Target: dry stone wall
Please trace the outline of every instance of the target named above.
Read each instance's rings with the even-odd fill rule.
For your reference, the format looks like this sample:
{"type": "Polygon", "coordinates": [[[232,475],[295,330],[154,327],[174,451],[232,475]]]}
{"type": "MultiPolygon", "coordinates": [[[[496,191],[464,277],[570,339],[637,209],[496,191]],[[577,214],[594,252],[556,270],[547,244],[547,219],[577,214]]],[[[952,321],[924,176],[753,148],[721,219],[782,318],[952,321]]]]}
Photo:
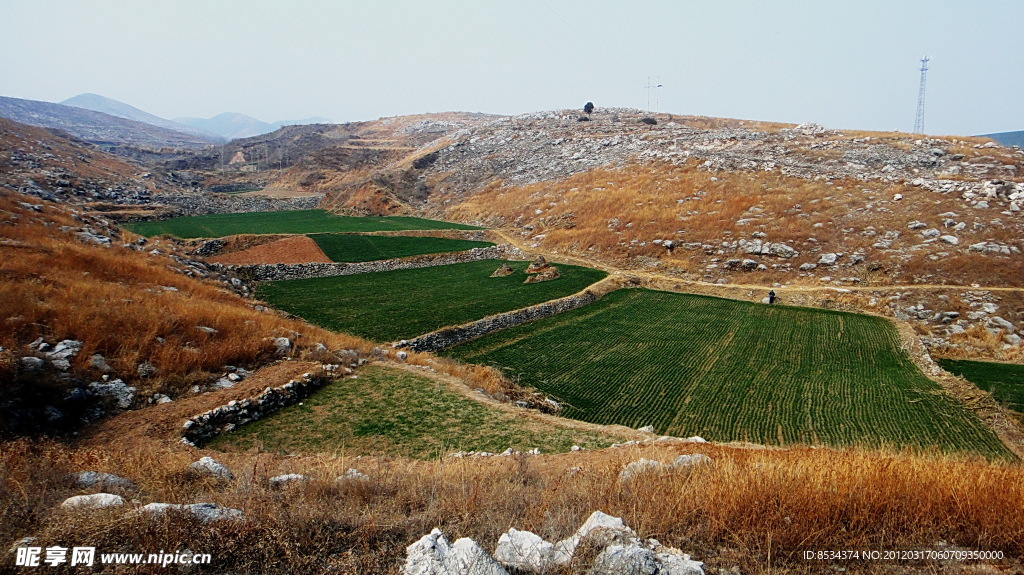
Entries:
{"type": "Polygon", "coordinates": [[[234,266],[230,268],[236,276],[246,281],[274,281],[329,277],[440,266],[490,259],[525,259],[525,255],[519,250],[509,245],[498,245],[481,248],[474,248],[467,251],[425,255],[368,262],[346,263],[261,264],[234,266]]]}
{"type": "Polygon", "coordinates": [[[473,322],[428,333],[406,342],[402,346],[417,351],[435,351],[463,343],[496,331],[512,327],[530,321],[554,315],[590,304],[599,299],[596,294],[588,290],[580,293],[536,305],[492,316],[473,322]]]}
{"type": "Polygon", "coordinates": [[[306,373],[302,377],[275,388],[268,387],[256,397],[233,401],[193,417],[183,424],[182,441],[191,446],[201,446],[222,433],[227,433],[242,425],[262,418],[290,405],[295,404],[333,380],[328,374],[312,374],[306,373]]]}
{"type": "Polygon", "coordinates": [[[294,198],[280,198],[265,196],[240,196],[210,193],[201,194],[162,194],[154,195],[149,203],[157,203],[171,206],[177,215],[184,216],[199,215],[215,213],[242,213],[316,209],[322,200],[322,196],[317,196],[294,198]]]}

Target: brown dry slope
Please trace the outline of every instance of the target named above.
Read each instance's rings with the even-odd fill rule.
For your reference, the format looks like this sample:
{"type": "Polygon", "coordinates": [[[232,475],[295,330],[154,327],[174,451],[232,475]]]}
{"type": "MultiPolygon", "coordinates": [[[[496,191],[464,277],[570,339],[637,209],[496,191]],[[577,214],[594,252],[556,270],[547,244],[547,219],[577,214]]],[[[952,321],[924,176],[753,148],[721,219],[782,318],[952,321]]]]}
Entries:
{"type": "Polygon", "coordinates": [[[236,252],[219,255],[209,258],[210,261],[227,265],[238,265],[272,263],[292,264],[305,263],[330,263],[331,261],[314,241],[305,235],[297,235],[277,240],[272,242],[247,248],[236,252]]]}

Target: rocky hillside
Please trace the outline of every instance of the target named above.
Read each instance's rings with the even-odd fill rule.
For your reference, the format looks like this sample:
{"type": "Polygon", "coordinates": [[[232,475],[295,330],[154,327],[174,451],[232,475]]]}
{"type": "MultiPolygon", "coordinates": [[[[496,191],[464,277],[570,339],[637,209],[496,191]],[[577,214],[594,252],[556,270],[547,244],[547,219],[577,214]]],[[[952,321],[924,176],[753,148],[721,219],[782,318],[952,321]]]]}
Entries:
{"type": "Polygon", "coordinates": [[[270,134],[234,140],[209,152],[180,154],[173,158],[149,162],[157,170],[187,172],[206,189],[216,191],[254,191],[271,194],[321,195],[335,192],[334,204],[340,209],[392,213],[409,209],[408,194],[425,199],[425,191],[408,177],[406,164],[421,157],[451,133],[492,121],[497,117],[481,114],[446,113],[396,117],[364,122],[286,126],[270,134]]]}
{"type": "Polygon", "coordinates": [[[152,149],[171,148],[202,148],[212,143],[208,139],[132,120],[73,106],[16,98],[0,97],[0,117],[31,125],[61,130],[77,138],[102,147],[107,150],[117,150],[123,147],[152,149]]]}
{"type": "Polygon", "coordinates": [[[18,191],[52,201],[69,201],[75,203],[111,202],[125,204],[147,203],[158,191],[175,189],[174,183],[120,158],[103,152],[83,141],[68,137],[47,129],[18,123],[0,118],[0,187],[18,191]]]}
{"type": "Polygon", "coordinates": [[[905,134],[829,130],[815,125],[787,125],[685,116],[649,115],[636,110],[610,109],[586,115],[573,111],[539,113],[498,120],[457,131],[368,176],[389,183],[371,190],[437,216],[500,228],[521,246],[681,282],[690,282],[689,291],[704,285],[746,286],[730,296],[758,299],[775,287],[786,302],[846,306],[914,320],[939,348],[957,354],[960,346],[984,354],[1017,351],[1022,295],[1016,288],[1024,271],[1024,225],[1020,217],[1024,193],[1024,152],[979,137],[917,137],[905,134]]]}
{"type": "Polygon", "coordinates": [[[656,269],[696,281],[764,283],[934,283],[1014,285],[1021,265],[1024,231],[1019,215],[1024,196],[1024,153],[978,138],[919,138],[897,133],[842,132],[811,125],[792,126],[679,116],[648,117],[635,110],[611,109],[586,116],[573,112],[531,114],[461,129],[368,176],[379,191],[428,212],[511,230],[533,247],[596,258],[639,269],[656,269]]]}

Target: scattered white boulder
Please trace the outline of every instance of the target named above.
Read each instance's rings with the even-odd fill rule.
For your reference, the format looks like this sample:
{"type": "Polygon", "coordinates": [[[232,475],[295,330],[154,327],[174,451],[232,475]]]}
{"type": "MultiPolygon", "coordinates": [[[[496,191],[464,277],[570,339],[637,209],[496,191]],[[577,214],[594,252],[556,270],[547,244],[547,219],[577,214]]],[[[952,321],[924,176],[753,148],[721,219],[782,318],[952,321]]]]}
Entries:
{"type": "Polygon", "coordinates": [[[96,493],[98,494],[83,495],[75,496],[68,498],[61,503],[61,508],[69,510],[100,509],[125,505],[125,500],[120,495],[105,493],[96,493]]]}
{"type": "Polygon", "coordinates": [[[452,544],[448,542],[440,530],[436,528],[407,548],[407,559],[402,571],[403,575],[509,575],[502,567],[471,539],[463,538],[452,544]]]}
{"type": "Polygon", "coordinates": [[[646,433],[654,433],[655,429],[653,425],[646,425],[648,426],[644,426],[637,429],[639,432],[646,433]]]}
{"type": "Polygon", "coordinates": [[[244,515],[242,511],[237,509],[223,507],[212,503],[195,503],[183,506],[183,510],[204,523],[213,521],[232,520],[242,519],[244,515]]]}
{"type": "Polygon", "coordinates": [[[179,513],[189,515],[205,523],[214,521],[243,519],[244,514],[241,510],[223,507],[213,503],[175,504],[171,503],[161,503],[153,502],[138,509],[134,514],[147,516],[151,518],[158,518],[170,513],[179,513]]]}
{"type": "Polygon", "coordinates": [[[173,399],[166,395],[167,394],[155,393],[150,400],[150,403],[157,404],[157,405],[162,404],[173,402],[173,399]]]}
{"type": "Polygon", "coordinates": [[[659,469],[663,466],[659,461],[642,458],[626,465],[620,473],[618,478],[620,482],[624,482],[632,480],[637,475],[659,469]]]}
{"type": "Polygon", "coordinates": [[[129,386],[121,379],[116,379],[109,382],[94,382],[90,383],[88,388],[90,392],[101,397],[113,399],[119,409],[126,409],[130,408],[134,400],[134,395],[137,388],[129,386]]]}
{"type": "Polygon", "coordinates": [[[19,367],[23,372],[30,373],[42,371],[45,367],[46,363],[44,359],[33,356],[24,356],[19,359],[19,367]]]}
{"type": "Polygon", "coordinates": [[[351,481],[369,481],[370,477],[366,474],[361,472],[358,470],[353,468],[349,468],[344,474],[336,478],[336,481],[340,482],[351,481]]]}
{"type": "Polygon", "coordinates": [[[994,316],[989,318],[986,325],[993,328],[1006,330],[1007,333],[1014,333],[1016,330],[1015,325],[1011,322],[999,316],[994,316]]]}
{"type": "Polygon", "coordinates": [[[689,467],[709,463],[711,462],[711,458],[705,454],[701,453],[697,453],[693,454],[684,454],[677,457],[671,465],[676,468],[689,467]]]}
{"type": "Polygon", "coordinates": [[[818,263],[818,265],[829,265],[827,266],[835,265],[839,256],[835,253],[825,253],[820,256],[818,263]]]}
{"type": "Polygon", "coordinates": [[[664,464],[659,461],[642,458],[626,465],[620,473],[619,478],[619,482],[627,482],[642,474],[661,470],[668,471],[676,471],[692,467],[698,465],[710,463],[712,461],[710,457],[701,453],[685,454],[678,456],[672,464],[664,464]]]}
{"type": "Polygon", "coordinates": [[[281,489],[290,486],[304,483],[310,481],[306,475],[294,474],[285,474],[269,478],[268,482],[271,488],[276,489],[281,489]]]}
{"type": "Polygon", "coordinates": [[[197,461],[190,464],[188,468],[202,475],[216,478],[228,481],[234,480],[234,476],[228,468],[211,457],[207,456],[197,461]]]}
{"type": "MultiPolygon", "coordinates": [[[[54,346],[52,351],[46,352],[46,356],[57,369],[64,371],[70,369],[71,364],[70,362],[83,347],[83,342],[76,340],[63,340],[54,346]]],[[[40,352],[45,349],[40,345],[40,352]]]]}
{"type": "Polygon", "coordinates": [[[287,355],[292,349],[293,345],[290,339],[286,337],[279,337],[273,339],[273,344],[275,348],[277,354],[281,356],[287,355]]]}
{"type": "Polygon", "coordinates": [[[118,488],[127,489],[133,489],[135,486],[134,482],[126,478],[110,473],[91,471],[82,471],[68,475],[77,487],[82,487],[104,489],[118,488]]]}

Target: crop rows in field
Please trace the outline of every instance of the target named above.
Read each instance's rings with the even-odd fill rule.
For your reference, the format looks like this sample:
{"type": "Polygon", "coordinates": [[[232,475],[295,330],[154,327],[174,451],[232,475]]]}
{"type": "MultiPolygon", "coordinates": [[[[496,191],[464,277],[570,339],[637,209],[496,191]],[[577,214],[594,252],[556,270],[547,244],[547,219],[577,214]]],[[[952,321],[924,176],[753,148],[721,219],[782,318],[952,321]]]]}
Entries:
{"type": "Polygon", "coordinates": [[[503,262],[499,260],[483,260],[452,265],[345,276],[263,283],[257,289],[257,296],[274,306],[327,329],[354,334],[376,341],[407,339],[447,326],[456,325],[573,294],[605,277],[605,271],[559,264],[560,278],[547,282],[524,284],[527,262],[509,262],[517,272],[507,277],[489,277],[503,262]]]}
{"type": "Polygon", "coordinates": [[[343,234],[326,233],[309,235],[329,259],[336,262],[362,262],[429,254],[470,250],[474,248],[493,246],[493,243],[458,239],[426,237],[343,234]]]}
{"type": "Polygon", "coordinates": [[[897,332],[887,321],[874,317],[821,310],[755,304],[709,297],[639,290],[615,291],[592,305],[486,336],[449,350],[448,354],[467,361],[498,366],[507,374],[566,403],[565,415],[591,422],[632,426],[653,425],[658,433],[680,436],[699,435],[715,441],[745,441],[773,445],[797,443],[935,448],[1004,457],[1009,453],[991,430],[918,370],[900,348],[897,332]]]}
{"type": "Polygon", "coordinates": [[[941,359],[937,361],[942,368],[952,373],[962,376],[984,390],[990,392],[995,400],[1020,413],[1024,413],[1024,365],[962,360],[941,359]]]}
{"type": "Polygon", "coordinates": [[[217,214],[181,217],[164,220],[128,223],[123,226],[135,233],[145,236],[169,235],[181,238],[213,238],[241,234],[299,234],[320,233],[452,229],[481,229],[473,226],[411,217],[367,217],[339,216],[323,210],[292,210],[287,211],[217,214]]]}

